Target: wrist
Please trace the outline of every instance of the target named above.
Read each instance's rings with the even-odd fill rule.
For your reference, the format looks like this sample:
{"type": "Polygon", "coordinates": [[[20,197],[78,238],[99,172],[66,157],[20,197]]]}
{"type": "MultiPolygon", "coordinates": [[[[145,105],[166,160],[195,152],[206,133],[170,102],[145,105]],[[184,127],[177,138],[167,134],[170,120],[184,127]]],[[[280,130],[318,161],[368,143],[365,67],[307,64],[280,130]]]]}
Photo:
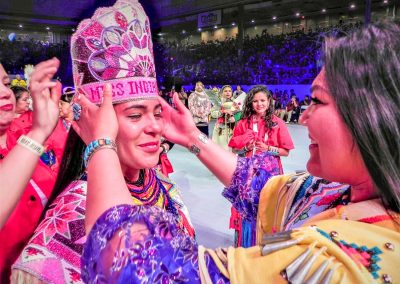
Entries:
{"type": "Polygon", "coordinates": [[[26,136],[32,139],[38,143],[43,144],[47,139],[49,135],[48,135],[45,133],[40,129],[32,129],[26,136]]]}
{"type": "Polygon", "coordinates": [[[189,145],[188,150],[192,153],[196,155],[196,156],[200,154],[201,150],[202,150],[204,145],[208,143],[209,139],[205,134],[199,131],[198,130],[198,134],[196,138],[195,139],[191,139],[191,143],[189,143],[189,145]]]}

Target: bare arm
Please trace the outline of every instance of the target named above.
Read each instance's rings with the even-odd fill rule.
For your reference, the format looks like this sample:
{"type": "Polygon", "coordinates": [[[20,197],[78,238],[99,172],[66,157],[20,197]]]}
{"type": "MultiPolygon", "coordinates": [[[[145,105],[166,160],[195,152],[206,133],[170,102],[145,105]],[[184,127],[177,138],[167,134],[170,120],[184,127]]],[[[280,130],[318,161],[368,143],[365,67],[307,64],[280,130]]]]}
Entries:
{"type": "MultiPolygon", "coordinates": [[[[131,197],[125,183],[118,156],[114,150],[103,148],[93,154],[87,167],[88,173],[88,187],[86,211],[85,222],[86,232],[89,232],[101,214],[111,207],[121,204],[131,204],[131,197]]],[[[80,118],[78,122],[73,122],[72,126],[86,144],[98,139],[107,138],[115,140],[118,130],[118,124],[115,112],[112,103],[112,89],[111,85],[107,84],[104,89],[102,105],[99,107],[92,103],[83,95],[79,95],[75,102],[82,106],[82,110],[80,118]]]]}
{"type": "MultiPolygon", "coordinates": [[[[34,109],[32,130],[26,135],[38,143],[43,144],[47,138],[52,132],[58,121],[58,106],[59,94],[56,87],[57,83],[50,80],[56,72],[60,62],[56,59],[51,59],[37,65],[32,75],[31,84],[31,94],[33,98],[34,109]],[[51,94],[48,88],[52,88],[51,94]]],[[[17,144],[3,160],[0,164],[0,178],[1,182],[0,195],[1,204],[0,208],[0,229],[2,228],[18,202],[34,171],[39,158],[39,156],[22,146],[17,144]]]]}
{"type": "Polygon", "coordinates": [[[199,135],[202,133],[197,129],[190,113],[180,101],[177,96],[174,96],[174,104],[177,106],[175,110],[160,98],[163,109],[163,113],[166,126],[163,136],[170,141],[183,146],[189,149],[192,145],[196,145],[200,150],[200,152],[197,156],[202,163],[226,186],[230,183],[237,164],[237,159],[236,155],[224,149],[209,139],[204,143],[199,140],[199,135]]]}

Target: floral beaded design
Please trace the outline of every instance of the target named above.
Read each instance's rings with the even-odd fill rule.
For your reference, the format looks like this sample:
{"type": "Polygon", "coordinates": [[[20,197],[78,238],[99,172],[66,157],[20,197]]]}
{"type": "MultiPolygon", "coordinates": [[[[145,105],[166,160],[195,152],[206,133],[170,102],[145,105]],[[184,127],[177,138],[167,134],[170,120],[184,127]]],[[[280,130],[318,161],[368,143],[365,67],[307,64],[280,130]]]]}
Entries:
{"type": "Polygon", "coordinates": [[[222,195],[230,201],[235,209],[242,215],[243,219],[251,221],[256,219],[258,208],[260,192],[266,183],[267,180],[273,176],[279,174],[279,157],[273,156],[265,152],[250,158],[238,158],[238,163],[231,182],[229,186],[224,189],[222,195]]]}
{"type": "MultiPolygon", "coordinates": [[[[86,283],[108,283],[113,282],[130,283],[200,283],[198,271],[198,249],[194,240],[177,229],[176,219],[169,213],[157,207],[121,205],[108,209],[98,220],[89,235],[82,258],[82,277],[86,283]],[[132,234],[131,229],[134,224],[144,224],[147,229],[147,234],[143,240],[137,240],[132,234]],[[109,249],[108,244],[117,241],[117,249],[109,249]],[[103,266],[107,259],[112,259],[111,268],[103,266]]],[[[214,283],[227,283],[227,279],[222,276],[213,262],[206,255],[206,263],[214,283]]]]}

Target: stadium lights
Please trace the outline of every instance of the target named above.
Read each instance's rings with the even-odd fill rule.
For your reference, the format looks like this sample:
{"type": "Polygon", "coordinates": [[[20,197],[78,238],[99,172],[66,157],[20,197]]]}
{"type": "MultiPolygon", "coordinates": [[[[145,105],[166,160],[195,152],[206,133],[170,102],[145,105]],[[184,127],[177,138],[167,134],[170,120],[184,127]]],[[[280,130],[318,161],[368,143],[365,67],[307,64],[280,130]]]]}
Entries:
{"type": "Polygon", "coordinates": [[[200,32],[203,30],[200,28],[196,29],[200,32]]]}
{"type": "Polygon", "coordinates": [[[322,9],[322,13],[325,13],[326,11],[326,9],[322,9]]]}
{"type": "Polygon", "coordinates": [[[384,0],[383,2],[384,4],[388,4],[388,0],[384,0]]]}
{"type": "Polygon", "coordinates": [[[236,25],[235,22],[231,22],[233,23],[230,25],[235,26],[236,25]]]}
{"type": "Polygon", "coordinates": [[[272,19],[275,20],[278,18],[275,16],[273,16],[272,19]]]}
{"type": "Polygon", "coordinates": [[[46,30],[50,30],[50,26],[49,28],[47,25],[46,30]]]}
{"type": "Polygon", "coordinates": [[[252,18],[251,23],[255,23],[255,20],[253,19],[252,18]]]}
{"type": "Polygon", "coordinates": [[[352,9],[354,9],[356,7],[355,4],[351,4],[350,7],[352,9]]]}
{"type": "Polygon", "coordinates": [[[23,28],[23,25],[21,24],[18,25],[19,28],[23,28]]]}
{"type": "Polygon", "coordinates": [[[217,29],[219,27],[216,25],[215,24],[214,29],[217,29]]]}
{"type": "Polygon", "coordinates": [[[298,11],[295,15],[297,16],[295,17],[299,17],[300,15],[300,13],[298,11]]]}

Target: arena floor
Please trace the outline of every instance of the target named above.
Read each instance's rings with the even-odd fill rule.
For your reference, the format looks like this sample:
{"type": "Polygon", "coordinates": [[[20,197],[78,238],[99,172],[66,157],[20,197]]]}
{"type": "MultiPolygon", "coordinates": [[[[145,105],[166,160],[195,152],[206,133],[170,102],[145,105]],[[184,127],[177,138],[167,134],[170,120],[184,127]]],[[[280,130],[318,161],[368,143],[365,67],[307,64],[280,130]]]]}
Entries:
{"type": "MultiPolygon", "coordinates": [[[[199,244],[212,248],[224,246],[225,247],[233,244],[233,231],[228,229],[230,213],[230,204],[221,194],[223,186],[201,163],[195,156],[182,147],[175,145],[173,149],[169,152],[169,157],[174,168],[175,172],[170,175],[171,179],[177,183],[181,190],[185,202],[189,210],[193,224],[196,230],[197,238],[199,244]]],[[[282,162],[285,173],[292,173],[297,171],[304,170],[309,154],[308,150],[309,140],[307,131],[305,127],[300,125],[289,124],[288,127],[295,145],[295,149],[290,152],[289,157],[283,157],[282,162]]]]}

